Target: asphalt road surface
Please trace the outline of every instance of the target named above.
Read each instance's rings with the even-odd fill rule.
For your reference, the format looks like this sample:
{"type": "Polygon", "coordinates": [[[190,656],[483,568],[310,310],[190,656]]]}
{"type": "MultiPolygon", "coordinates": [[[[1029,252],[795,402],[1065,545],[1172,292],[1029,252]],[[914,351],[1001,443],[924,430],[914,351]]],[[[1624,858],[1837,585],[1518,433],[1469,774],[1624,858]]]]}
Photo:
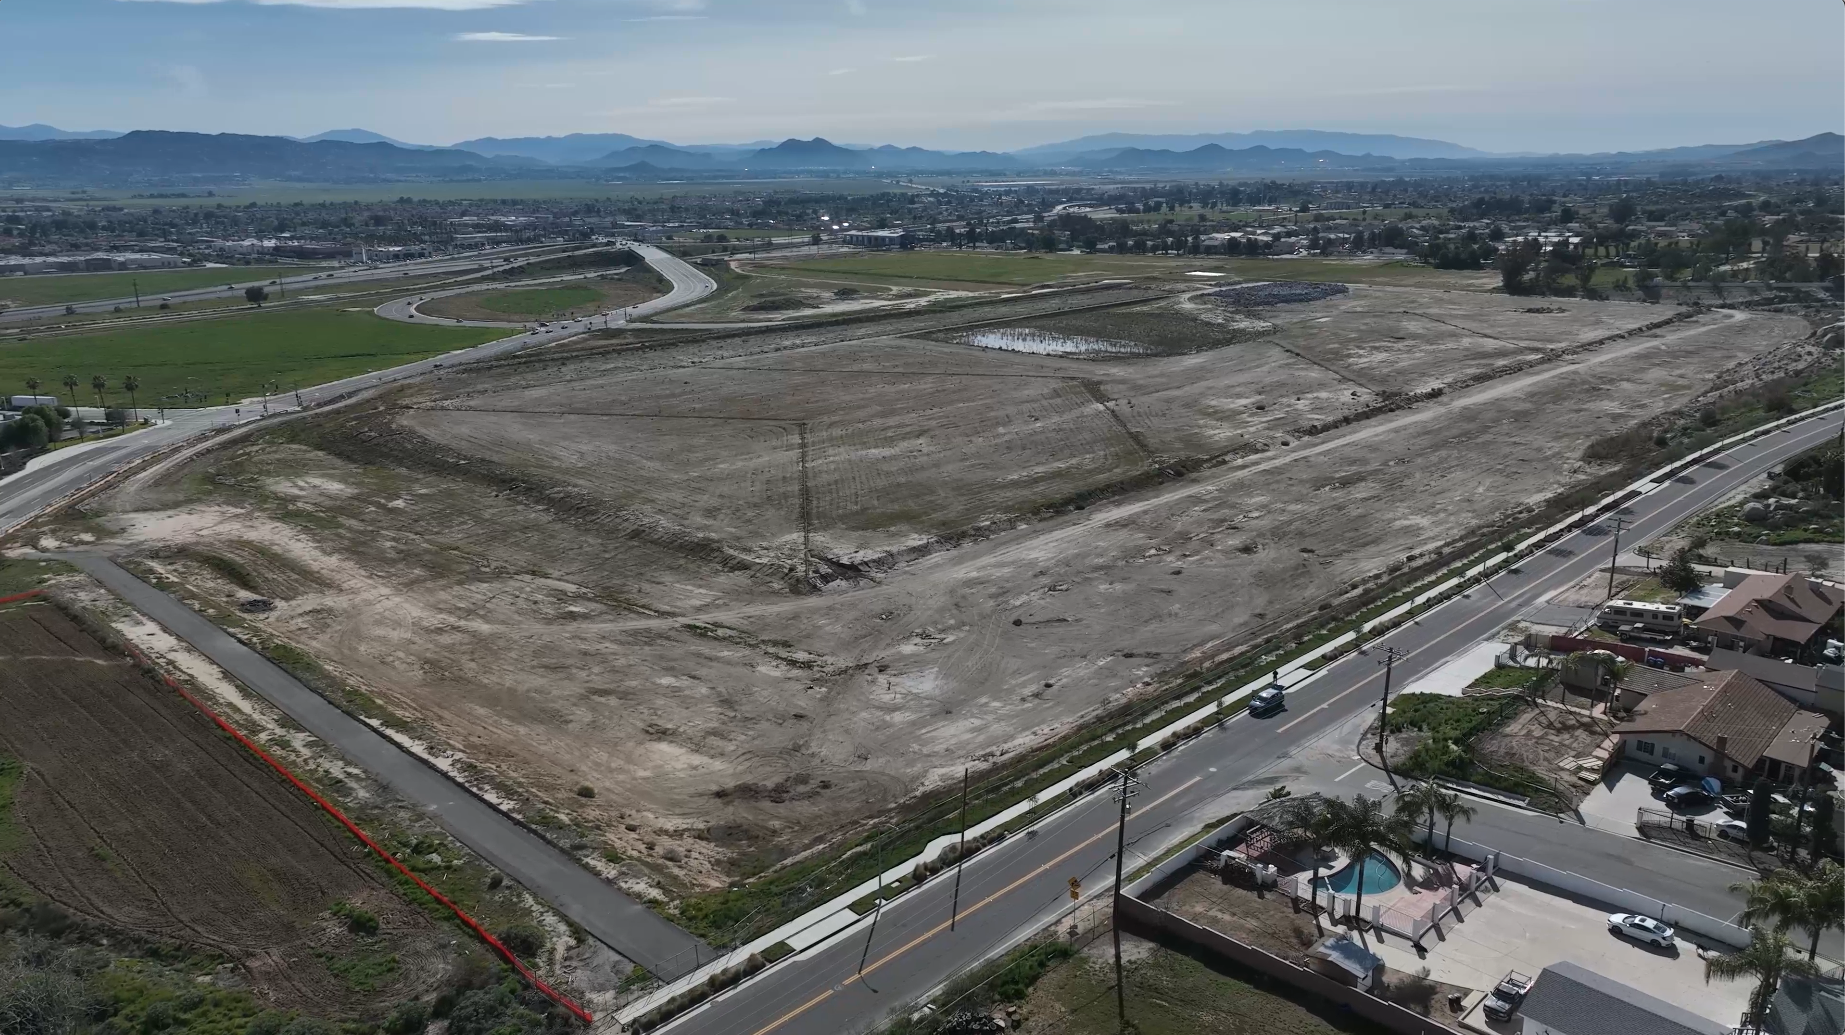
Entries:
{"type": "Polygon", "coordinates": [[[456,352],[273,397],[270,406],[246,401],[234,405],[177,411],[169,422],[88,446],[71,447],[36,458],[27,470],[0,479],[0,535],[8,532],[41,513],[49,505],[157,451],[224,427],[259,419],[264,411],[315,405],[356,390],[419,376],[441,367],[487,359],[560,340],[611,320],[617,324],[694,302],[716,290],[712,278],[674,256],[648,245],[634,244],[630,246],[673,284],[670,293],[615,314],[556,323],[549,327],[517,334],[456,352]]]}
{"type": "MultiPolygon", "coordinates": [[[[1069,903],[1067,880],[1078,877],[1086,894],[1102,893],[1113,869],[1115,805],[1100,792],[967,863],[954,931],[948,930],[952,881],[939,879],[897,899],[885,909],[868,944],[866,922],[718,998],[666,1028],[677,1034],[861,1033],[971,966],[1037,931],[1069,903]]],[[[1607,561],[1608,537],[1577,532],[1519,565],[1374,642],[1366,655],[1349,654],[1289,691],[1286,710],[1263,719],[1240,715],[1147,766],[1128,828],[1130,870],[1225,811],[1227,798],[1278,783],[1325,785],[1344,792],[1389,793],[1385,776],[1359,762],[1333,778],[1323,775],[1326,762],[1355,762],[1350,740],[1376,711],[1382,691],[1381,646],[1401,651],[1392,686],[1400,688],[1472,644],[1483,641],[1607,561]],[[1344,748],[1344,755],[1322,751],[1321,774],[1306,772],[1292,760],[1324,747],[1322,740],[1344,748]]],[[[1725,887],[1748,873],[1629,838],[1509,809],[1483,808],[1472,826],[1456,829],[1461,836],[1726,919],[1741,905],[1725,887]]],[[[1842,417],[1835,412],[1744,444],[1628,505],[1630,546],[1657,536],[1775,464],[1838,434],[1842,417]]]]}
{"type": "MultiPolygon", "coordinates": [[[[151,291],[139,297],[139,305],[149,310],[160,301],[184,302],[241,296],[247,286],[271,286],[273,281],[284,287],[323,287],[358,281],[372,281],[397,275],[412,276],[466,272],[539,247],[526,245],[396,263],[330,267],[303,266],[305,273],[279,277],[272,274],[262,279],[251,280],[247,268],[234,266],[222,267],[225,284],[201,288],[163,292],[151,291]]],[[[66,302],[43,305],[20,307],[0,311],[0,325],[27,322],[66,315],[66,302]]],[[[137,298],[129,296],[68,303],[79,313],[112,311],[116,306],[128,307],[136,304],[137,298]]],[[[69,274],[75,280],[85,274],[69,274]]]]}
{"type": "Polygon", "coordinates": [[[581,866],[573,858],[479,799],[360,720],[350,716],[199,614],[99,554],[72,553],[56,555],[78,566],[118,596],[205,655],[323,741],[436,820],[451,835],[625,957],[664,978],[678,977],[714,955],[700,941],[581,866]]]}

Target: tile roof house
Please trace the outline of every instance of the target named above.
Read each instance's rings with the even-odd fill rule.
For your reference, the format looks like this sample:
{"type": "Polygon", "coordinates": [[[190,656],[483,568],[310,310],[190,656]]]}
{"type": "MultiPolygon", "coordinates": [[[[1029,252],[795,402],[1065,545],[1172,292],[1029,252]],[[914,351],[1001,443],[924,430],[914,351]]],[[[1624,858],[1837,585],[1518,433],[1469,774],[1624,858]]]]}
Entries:
{"type": "Polygon", "coordinates": [[[1702,1017],[1573,963],[1559,962],[1543,969],[1518,1010],[1523,1035],[1730,1035],[1733,1026],[1702,1017]]]}
{"type": "Polygon", "coordinates": [[[1733,783],[1743,782],[1747,773],[1757,773],[1778,781],[1794,781],[1809,762],[1808,745],[1828,725],[1825,715],[1802,710],[1759,681],[1741,671],[1709,672],[1697,683],[1652,693],[1635,708],[1633,716],[1615,728],[1626,757],[1648,762],[1672,762],[1686,769],[1733,783]]]}
{"type": "Polygon", "coordinates": [[[1748,576],[1691,624],[1714,646],[1764,655],[1794,652],[1814,641],[1845,606],[1845,590],[1801,576],[1760,573],[1748,576]]]}

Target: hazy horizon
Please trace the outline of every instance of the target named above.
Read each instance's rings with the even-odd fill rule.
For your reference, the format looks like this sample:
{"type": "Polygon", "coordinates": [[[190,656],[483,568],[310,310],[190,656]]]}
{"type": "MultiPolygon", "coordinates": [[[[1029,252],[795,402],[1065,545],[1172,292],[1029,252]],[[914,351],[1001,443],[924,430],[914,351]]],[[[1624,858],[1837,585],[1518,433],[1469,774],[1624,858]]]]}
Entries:
{"type": "Polygon", "coordinates": [[[51,8],[0,4],[0,24],[13,39],[72,40],[85,59],[73,62],[70,47],[15,47],[0,95],[0,124],[46,123],[65,129],[159,129],[303,136],[354,126],[413,143],[446,144],[471,138],[616,132],[692,145],[794,137],[959,150],[1012,150],[1097,133],[1209,133],[1309,129],[1433,138],[1487,151],[1596,152],[1805,137],[1845,123],[1840,39],[1845,13],[1831,0],[1802,0],[1749,10],[1747,36],[1774,42],[1774,58],[1748,61],[1744,87],[1712,81],[1711,28],[1734,20],[1734,6],[1712,2],[1541,0],[1515,7],[1437,0],[1390,8],[1354,0],[1307,0],[1261,8],[1182,0],[1131,10],[1090,0],[940,0],[902,5],[874,0],[791,0],[771,6],[731,0],[71,0],[51,8]]]}

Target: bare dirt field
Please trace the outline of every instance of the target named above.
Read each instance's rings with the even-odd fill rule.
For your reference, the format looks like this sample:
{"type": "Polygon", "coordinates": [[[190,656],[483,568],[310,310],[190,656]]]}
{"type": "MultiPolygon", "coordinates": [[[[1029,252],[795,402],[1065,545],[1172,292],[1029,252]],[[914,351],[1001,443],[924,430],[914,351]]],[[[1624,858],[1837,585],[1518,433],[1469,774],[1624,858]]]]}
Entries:
{"type": "Polygon", "coordinates": [[[693,885],[719,884],[740,855],[780,854],[985,762],[1008,757],[1288,621],[1415,554],[1530,510],[1607,469],[1581,459],[1585,445],[1693,397],[1734,361],[1808,332],[1798,318],[1717,311],[1597,344],[1675,312],[1650,305],[1547,300],[1547,309],[1484,293],[1360,287],[1325,300],[1244,310],[1150,294],[1141,308],[1067,311],[1120,293],[845,326],[606,351],[470,371],[276,428],[132,480],[93,511],[121,543],[232,557],[244,577],[181,559],[172,568],[224,602],[259,593],[280,603],[265,625],[445,744],[554,807],[596,823],[615,847],[693,885]],[[974,318],[995,327],[1156,344],[1146,355],[1031,354],[958,341],[974,318]],[[1403,393],[1457,387],[1405,409],[1382,409],[1403,393]]]}
{"type": "Polygon", "coordinates": [[[363,847],[266,766],[221,734],[191,705],[100,644],[56,607],[35,602],[0,611],[0,752],[24,764],[12,808],[12,837],[0,849],[0,879],[13,879],[77,916],[148,939],[216,950],[241,964],[253,990],[270,1005],[311,1009],[320,1016],[368,1013],[439,986],[450,964],[452,934],[402,900],[374,868],[363,847]],[[351,909],[375,916],[376,932],[368,934],[334,913],[351,909]]]}

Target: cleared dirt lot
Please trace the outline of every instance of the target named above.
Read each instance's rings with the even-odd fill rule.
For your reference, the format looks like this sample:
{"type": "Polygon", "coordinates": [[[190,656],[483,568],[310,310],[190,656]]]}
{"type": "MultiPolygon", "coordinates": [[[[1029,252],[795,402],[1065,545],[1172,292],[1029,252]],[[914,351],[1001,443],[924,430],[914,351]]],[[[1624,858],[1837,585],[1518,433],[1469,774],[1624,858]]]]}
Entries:
{"type": "Polygon", "coordinates": [[[1096,359],[1028,354],[947,342],[949,318],[917,316],[854,328],[772,333],[471,372],[311,419],[128,484],[103,518],[129,543],[181,544],[235,558],[254,575],[242,590],[198,564],[186,569],[197,584],[228,600],[255,591],[282,601],[267,625],[467,756],[555,806],[600,822],[614,844],[698,883],[715,883],[734,854],[799,844],[978,764],[1020,751],[1178,670],[1299,615],[1406,557],[1518,513],[1603,470],[1580,459],[1585,444],[1693,396],[1736,358],[1806,333],[1798,319],[1720,312],[1550,358],[1671,313],[1652,306],[1547,301],[1556,313],[1486,294],[1357,287],[1328,301],[1198,315],[1192,300],[1154,299],[1142,328],[1127,309],[1053,316],[1054,306],[1019,311],[1017,327],[1059,320],[1070,333],[1196,339],[1181,355],[1096,359]],[[1391,394],[1484,377],[1434,400],[1303,438],[1297,428],[1351,416],[1391,394]]]}
{"type": "Polygon", "coordinates": [[[24,764],[12,808],[12,835],[0,851],[0,878],[16,880],[71,913],[149,939],[216,950],[241,963],[254,990],[275,1006],[309,1008],[320,1016],[365,1013],[431,989],[446,977],[451,935],[399,897],[373,868],[363,848],[271,770],[221,734],[191,705],[100,645],[54,606],[28,603],[0,613],[0,752],[24,764]],[[377,917],[377,934],[362,936],[329,911],[342,902],[377,917]]]}

